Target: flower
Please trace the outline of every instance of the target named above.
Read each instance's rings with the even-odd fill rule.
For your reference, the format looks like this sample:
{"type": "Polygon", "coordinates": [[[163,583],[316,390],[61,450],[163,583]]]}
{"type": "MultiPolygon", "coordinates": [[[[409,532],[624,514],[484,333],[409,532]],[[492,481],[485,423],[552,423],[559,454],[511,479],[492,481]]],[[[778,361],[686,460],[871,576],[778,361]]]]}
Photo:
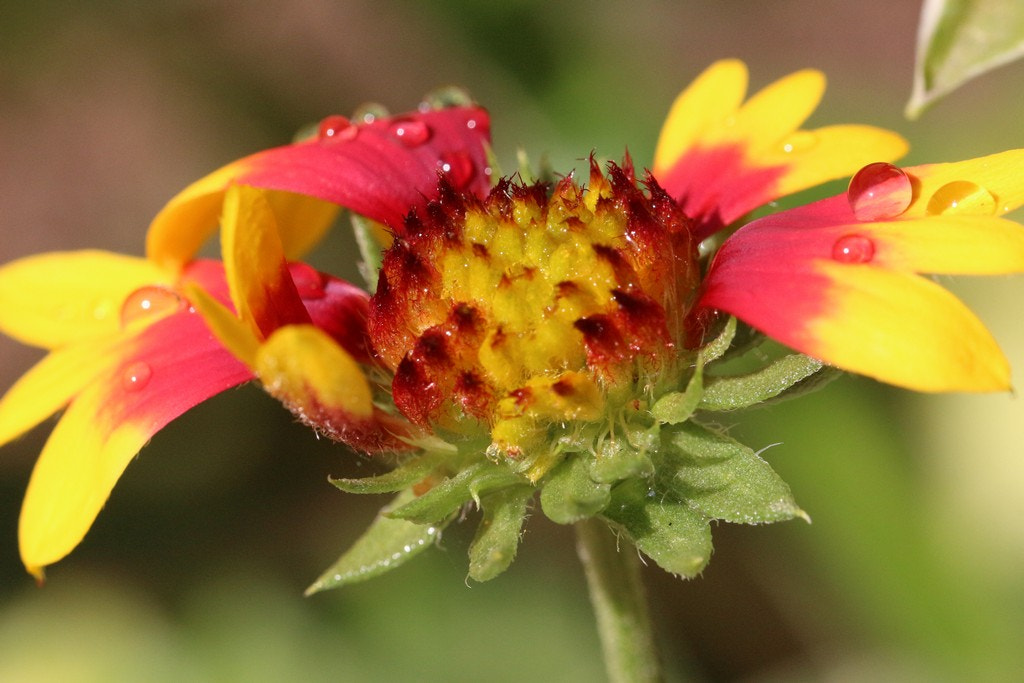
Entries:
{"type": "MultiPolygon", "coordinates": [[[[336,116],[324,120],[315,139],[234,162],[183,190],[155,218],[147,238],[148,267],[188,274],[199,245],[219,226],[224,267],[212,281],[185,277],[174,290],[200,312],[218,342],[215,353],[237,359],[238,382],[253,376],[306,424],[362,451],[402,453],[391,472],[364,480],[336,480],[342,490],[401,493],[331,576],[368,576],[367,566],[391,567],[423,545],[469,501],[482,507],[484,517],[470,550],[470,575],[482,581],[501,572],[514,557],[530,500],[538,490],[544,515],[562,524],[599,516],[670,572],[693,576],[710,556],[709,520],[762,523],[802,516],[787,487],[756,453],[693,418],[700,411],[726,410],[777,397],[828,364],[921,390],[999,390],[1010,384],[1007,364],[985,329],[954,297],[916,273],[1014,273],[1024,269],[1024,243],[1019,226],[997,216],[1024,202],[1023,151],[967,162],[900,169],[890,163],[907,149],[900,136],[873,127],[846,125],[800,130],[822,95],[825,80],[817,71],[801,71],[770,85],[746,101],[746,66],[729,59],[712,66],[674,102],[658,143],[652,171],[638,178],[629,159],[603,170],[592,159],[586,188],[571,175],[553,184],[504,179],[491,186],[484,145],[487,115],[472,105],[355,122],[336,116]],[[332,219],[337,204],[388,227],[361,232],[373,294],[295,262],[332,219]],[[711,374],[737,329],[728,313],[797,351],[740,377],[711,374]],[[751,221],[728,236],[706,264],[697,246],[780,196],[854,174],[848,193],[751,221]]],[[[25,562],[33,570],[71,550],[94,517],[99,505],[86,511],[68,510],[57,524],[77,529],[54,553],[25,562]]],[[[70,485],[64,473],[37,469],[36,479],[53,491],[70,485]]],[[[31,542],[46,545],[48,530],[29,525],[31,542]]]]}
{"type": "MultiPolygon", "coordinates": [[[[427,110],[401,118],[363,122],[354,136],[340,116],[329,119],[317,138],[262,152],[235,162],[178,194],[156,218],[148,235],[146,259],[95,251],[46,254],[18,260],[0,268],[0,330],[22,341],[51,351],[0,399],[0,443],[6,443],[67,406],[36,463],[18,523],[22,561],[41,580],[44,567],[64,557],[81,541],[129,462],[152,435],[189,408],[226,389],[254,378],[251,371],[211,335],[191,301],[190,287],[227,306],[231,302],[222,264],[194,258],[205,236],[216,229],[226,187],[236,182],[268,188],[265,200],[291,222],[281,222],[282,248],[294,259],[316,241],[336,215],[337,207],[323,199],[345,203],[382,222],[401,222],[395,204],[376,204],[376,188],[391,186],[410,208],[427,202],[436,189],[438,171],[459,174],[468,187],[487,186],[486,174],[467,175],[466,164],[484,170],[488,122],[486,114],[473,106],[427,110]],[[324,199],[294,194],[291,190],[312,191],[324,199]],[[263,176],[267,167],[277,169],[269,179],[263,176]]],[[[363,321],[367,294],[299,263],[290,266],[300,287],[291,309],[280,311],[283,321],[315,321],[327,336],[363,360],[369,351],[356,345],[350,325],[363,321]]],[[[360,441],[367,450],[382,437],[360,441]]]]}

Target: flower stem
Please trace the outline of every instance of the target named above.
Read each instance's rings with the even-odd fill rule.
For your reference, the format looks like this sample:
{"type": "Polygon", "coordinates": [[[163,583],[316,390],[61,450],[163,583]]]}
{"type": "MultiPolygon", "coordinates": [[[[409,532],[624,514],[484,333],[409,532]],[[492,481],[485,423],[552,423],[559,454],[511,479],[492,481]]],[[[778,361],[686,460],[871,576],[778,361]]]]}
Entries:
{"type": "Polygon", "coordinates": [[[640,571],[639,557],[630,543],[613,535],[601,520],[587,519],[576,524],[578,554],[584,567],[591,599],[594,609],[607,672],[612,683],[631,683],[660,681],[661,677],[640,571]]]}

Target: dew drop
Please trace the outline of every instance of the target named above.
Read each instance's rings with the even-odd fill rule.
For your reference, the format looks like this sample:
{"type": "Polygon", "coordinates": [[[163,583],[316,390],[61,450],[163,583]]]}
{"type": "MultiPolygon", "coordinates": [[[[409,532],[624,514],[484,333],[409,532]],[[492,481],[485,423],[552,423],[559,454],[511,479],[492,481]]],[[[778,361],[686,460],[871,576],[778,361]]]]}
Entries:
{"type": "Polygon", "coordinates": [[[325,118],[320,122],[318,130],[318,138],[322,140],[327,139],[337,140],[350,139],[355,136],[358,129],[354,126],[348,118],[340,115],[333,115],[325,118]]]}
{"type": "Polygon", "coordinates": [[[425,122],[413,119],[398,120],[392,124],[389,131],[392,136],[407,147],[416,147],[425,143],[431,138],[431,129],[425,122]]]}
{"type": "Polygon", "coordinates": [[[362,105],[356,109],[351,118],[356,123],[371,123],[389,116],[389,112],[387,108],[378,103],[371,102],[362,105]]]}
{"type": "Polygon", "coordinates": [[[457,86],[449,86],[436,89],[426,94],[419,108],[424,111],[435,109],[443,109],[447,108],[472,105],[474,101],[467,91],[457,86]]]}
{"type": "Polygon", "coordinates": [[[151,379],[153,374],[153,370],[149,364],[143,361],[137,361],[126,366],[122,373],[122,385],[125,390],[130,391],[138,391],[147,386],[151,379]]]}
{"type": "Polygon", "coordinates": [[[126,326],[136,321],[150,317],[174,312],[184,307],[184,301],[176,292],[166,287],[155,285],[141,287],[131,293],[125,300],[121,307],[120,318],[122,326],[126,326]]]}
{"type": "Polygon", "coordinates": [[[798,130],[788,137],[782,147],[783,151],[788,154],[795,153],[799,153],[810,149],[816,145],[818,140],[817,135],[811,131],[798,130]]]}
{"type": "Polygon", "coordinates": [[[927,213],[933,215],[939,215],[951,213],[958,213],[982,215],[990,215],[996,212],[996,200],[988,190],[970,181],[953,181],[939,188],[931,197],[926,208],[927,213]]]}
{"type": "Polygon", "coordinates": [[[863,167],[851,179],[847,194],[848,200],[855,217],[863,222],[893,218],[905,212],[912,201],[913,191],[909,176],[900,168],[885,162],[876,162],[863,167]]]}
{"type": "Polygon", "coordinates": [[[844,263],[866,263],[873,258],[875,251],[874,243],[867,237],[857,234],[848,234],[837,239],[833,246],[832,255],[834,260],[844,263]]]}
{"type": "Polygon", "coordinates": [[[465,189],[472,180],[475,174],[475,168],[472,160],[465,152],[453,152],[451,153],[443,154],[438,162],[438,168],[447,175],[451,183],[458,189],[465,189]]]}

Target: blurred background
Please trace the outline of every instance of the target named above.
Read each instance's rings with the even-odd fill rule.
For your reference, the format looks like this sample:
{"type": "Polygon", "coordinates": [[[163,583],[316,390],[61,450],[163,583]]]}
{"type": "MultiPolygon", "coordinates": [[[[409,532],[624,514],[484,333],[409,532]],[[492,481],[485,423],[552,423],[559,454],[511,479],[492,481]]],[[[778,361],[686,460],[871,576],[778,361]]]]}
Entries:
{"type": "MultiPolygon", "coordinates": [[[[862,121],[899,130],[913,143],[908,163],[960,159],[1024,146],[1024,63],[1005,67],[954,93],[913,123],[901,118],[911,84],[918,3],[871,0],[552,2],[532,0],[418,2],[411,0],[291,0],[269,4],[233,0],[185,0],[148,3],[2,0],[0,9],[0,262],[43,251],[95,247],[140,255],[149,218],[181,187],[231,159],[287,141],[305,124],[376,100],[397,111],[413,108],[428,90],[451,83],[463,86],[492,111],[497,159],[512,170],[519,146],[564,172],[591,153],[617,159],[627,147],[639,165],[649,163],[661,121],[673,97],[712,60],[733,55],[749,62],[753,90],[800,67],[817,67],[829,74],[830,88],[811,125],[862,121]]],[[[604,676],[571,531],[534,516],[514,567],[490,584],[467,583],[465,551],[473,530],[451,528],[439,549],[378,580],[306,599],[301,591],[357,537],[383,501],[338,493],[325,477],[374,471],[371,465],[293,425],[290,415],[255,387],[245,387],[197,407],[157,436],[130,467],[84,543],[37,588],[20,566],[16,545],[17,514],[32,465],[52,422],[0,452],[0,681],[530,680],[591,682],[604,676]]],[[[845,378],[807,399],[732,416],[732,433],[765,453],[814,520],[757,528],[718,524],[715,556],[701,578],[681,582],[650,566],[646,574],[662,649],[671,677],[727,681],[1017,679],[1024,656],[1024,404],[1015,396],[924,396],[893,390],[860,378],[845,378]]],[[[1015,367],[1017,385],[1024,376],[1024,279],[942,279],[989,324],[1015,367]]],[[[351,240],[338,230],[316,256],[318,266],[356,279],[351,240]]],[[[7,387],[41,354],[0,339],[0,384],[7,387]]]]}

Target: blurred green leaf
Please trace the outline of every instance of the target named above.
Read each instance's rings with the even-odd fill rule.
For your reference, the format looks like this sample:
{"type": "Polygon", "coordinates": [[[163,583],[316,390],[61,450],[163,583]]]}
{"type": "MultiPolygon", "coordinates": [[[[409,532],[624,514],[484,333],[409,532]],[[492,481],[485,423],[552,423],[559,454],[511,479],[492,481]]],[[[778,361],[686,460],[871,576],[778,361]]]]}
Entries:
{"type": "Polygon", "coordinates": [[[527,512],[527,505],[533,495],[533,487],[524,485],[503,489],[482,498],[483,517],[469,549],[469,576],[475,580],[482,582],[492,579],[506,570],[515,558],[527,512]]]}
{"type": "Polygon", "coordinates": [[[1024,3],[1019,0],[926,0],[923,6],[918,32],[917,52],[913,90],[905,114],[910,118],[915,118],[931,103],[966,82],[992,69],[1024,55],[1024,3]]]}
{"type": "Polygon", "coordinates": [[[364,534],[329,568],[305,591],[306,595],[370,579],[400,566],[431,546],[446,523],[427,525],[387,517],[386,512],[391,508],[403,505],[414,497],[410,490],[398,495],[391,505],[384,508],[364,534]]]}
{"type": "Polygon", "coordinates": [[[691,504],[709,517],[736,523],[756,524],[780,521],[807,516],[796,504],[789,487],[759,455],[749,448],[729,437],[693,423],[688,423],[672,429],[666,436],[659,472],[672,472],[659,480],[659,485],[678,499],[691,504]]]}

